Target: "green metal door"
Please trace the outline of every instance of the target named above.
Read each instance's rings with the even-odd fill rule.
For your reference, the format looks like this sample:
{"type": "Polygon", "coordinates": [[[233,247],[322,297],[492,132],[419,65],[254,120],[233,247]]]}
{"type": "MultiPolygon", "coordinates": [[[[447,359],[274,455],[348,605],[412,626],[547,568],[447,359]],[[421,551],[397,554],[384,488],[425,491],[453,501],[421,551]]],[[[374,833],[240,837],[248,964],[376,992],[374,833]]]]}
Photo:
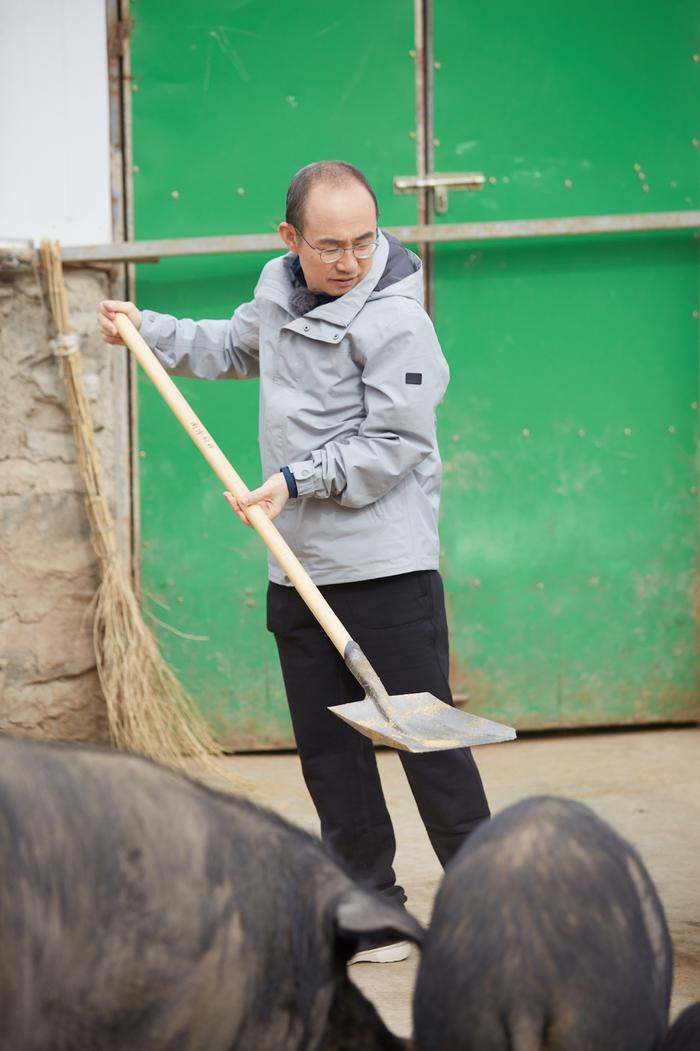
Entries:
{"type": "MultiPolygon", "coordinates": [[[[697,555],[698,241],[687,233],[450,244],[431,249],[435,322],[453,371],[439,423],[445,471],[442,558],[452,627],[453,687],[469,708],[524,728],[685,719],[698,715],[697,638],[693,599],[697,555]]],[[[691,0],[670,4],[521,5],[512,0],[488,7],[471,0],[433,0],[434,52],[427,63],[434,82],[420,101],[425,124],[416,124],[413,4],[398,0],[331,10],[322,3],[131,0],[135,231],[137,239],[272,232],[282,217],[285,190],[293,171],[313,158],[342,157],[362,166],[378,188],[384,226],[415,223],[416,201],[391,194],[393,177],[416,170],[416,144],[428,130],[428,168],[445,172],[481,170],[487,179],[480,194],[449,192],[447,210],[432,221],[450,223],[698,209],[700,18],[691,0]]],[[[218,483],[147,384],[138,387],[143,591],[151,611],[172,630],[159,630],[167,654],[218,732],[232,746],[270,747],[292,741],[275,652],[264,626],[265,559],[259,539],[233,519],[222,499],[218,483]]],[[[138,268],[139,304],[185,316],[225,316],[251,295],[265,254],[171,260],[138,268]]],[[[184,392],[250,485],[259,480],[256,383],[183,384],[184,392]]]]}
{"type": "MultiPolygon", "coordinates": [[[[444,568],[451,610],[454,687],[470,708],[524,727],[593,725],[688,719],[698,715],[697,596],[694,572],[698,554],[697,440],[698,432],[698,239],[687,233],[441,245],[433,250],[435,322],[452,368],[452,381],[440,423],[445,472],[443,515],[444,568]]],[[[698,209],[700,10],[694,0],[572,4],[436,0],[434,7],[434,171],[480,170],[487,177],[481,193],[449,193],[447,210],[433,221],[453,223],[698,209]]]]}
{"type": "MultiPolygon", "coordinates": [[[[131,38],[135,233],[137,239],[273,232],[283,217],[285,191],[294,172],[309,161],[324,158],[347,158],[365,169],[382,199],[384,224],[413,222],[415,202],[391,196],[391,175],[413,165],[413,12],[406,0],[359,0],[348,8],[331,7],[317,0],[298,5],[275,0],[199,0],[130,0],[133,29],[131,38]]],[[[222,498],[220,485],[145,381],[139,384],[140,506],[143,590],[148,608],[172,630],[158,629],[166,654],[224,741],[235,747],[269,747],[292,742],[274,644],[265,629],[266,564],[262,542],[234,518],[222,498]]],[[[269,256],[257,255],[163,261],[137,270],[137,299],[140,305],[182,316],[225,317],[251,296],[261,267],[269,256]]],[[[181,389],[251,488],[261,480],[257,446],[257,382],[207,384],[184,381],[181,389]]]]}

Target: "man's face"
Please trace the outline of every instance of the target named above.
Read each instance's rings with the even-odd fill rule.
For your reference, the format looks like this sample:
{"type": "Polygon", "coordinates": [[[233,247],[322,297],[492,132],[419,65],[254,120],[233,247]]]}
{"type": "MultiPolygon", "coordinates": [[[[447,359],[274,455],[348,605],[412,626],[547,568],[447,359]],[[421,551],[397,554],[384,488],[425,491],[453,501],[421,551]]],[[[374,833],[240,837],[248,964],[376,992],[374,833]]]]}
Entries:
{"type": "Polygon", "coordinates": [[[340,247],[347,249],[376,240],[376,212],[372,197],[360,183],[351,181],[338,186],[318,182],[310,192],[305,205],[302,239],[294,228],[285,222],[279,226],[280,234],[290,250],[298,254],[305,279],[310,290],[334,296],[340,296],[354,287],[367,275],[372,265],[372,257],[357,260],[351,251],[345,251],[338,261],[330,264],[321,261],[319,254],[311,245],[320,250],[340,247]]]}

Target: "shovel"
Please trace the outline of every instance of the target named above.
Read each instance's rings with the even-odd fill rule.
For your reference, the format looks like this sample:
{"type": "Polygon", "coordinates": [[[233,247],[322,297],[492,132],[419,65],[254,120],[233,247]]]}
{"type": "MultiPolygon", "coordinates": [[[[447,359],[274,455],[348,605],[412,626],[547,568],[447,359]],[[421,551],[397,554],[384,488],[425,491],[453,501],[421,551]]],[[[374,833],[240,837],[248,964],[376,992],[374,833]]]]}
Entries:
{"type": "MultiPolygon", "coordinates": [[[[390,696],[359,646],[351,637],[272,522],[261,508],[254,505],[246,508],[245,514],[345,661],[347,667],[366,692],[364,700],[329,707],[331,711],[376,743],[411,752],[429,752],[512,740],[516,736],[513,728],[454,708],[428,693],[390,696]]],[[[239,500],[248,493],[248,489],[127,316],[117,312],[114,323],[124,342],[226,488],[239,500]]]]}

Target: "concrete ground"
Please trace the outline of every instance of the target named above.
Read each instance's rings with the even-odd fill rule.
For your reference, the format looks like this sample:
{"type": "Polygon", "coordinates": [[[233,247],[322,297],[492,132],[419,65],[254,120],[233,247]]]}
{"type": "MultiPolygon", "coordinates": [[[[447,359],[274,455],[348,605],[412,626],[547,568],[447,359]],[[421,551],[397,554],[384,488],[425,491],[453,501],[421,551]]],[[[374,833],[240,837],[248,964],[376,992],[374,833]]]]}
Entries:
{"type": "MultiPolygon", "coordinates": [[[[566,796],[586,803],[636,846],[651,873],[665,907],[675,949],[675,973],[671,1016],[700,997],[700,727],[692,728],[532,737],[474,750],[494,813],[528,795],[544,793],[566,796]]],[[[422,921],[427,923],[442,872],[427,839],[397,757],[386,751],[379,753],[381,776],[398,838],[397,877],[408,893],[408,908],[422,921]]],[[[256,798],[304,828],[318,832],[317,822],[300,773],[296,754],[260,754],[232,757],[226,765],[253,784],[256,798]]],[[[398,1036],[411,1033],[410,1005],[417,961],[416,953],[407,962],[384,965],[357,964],[350,973],[398,1036]]]]}

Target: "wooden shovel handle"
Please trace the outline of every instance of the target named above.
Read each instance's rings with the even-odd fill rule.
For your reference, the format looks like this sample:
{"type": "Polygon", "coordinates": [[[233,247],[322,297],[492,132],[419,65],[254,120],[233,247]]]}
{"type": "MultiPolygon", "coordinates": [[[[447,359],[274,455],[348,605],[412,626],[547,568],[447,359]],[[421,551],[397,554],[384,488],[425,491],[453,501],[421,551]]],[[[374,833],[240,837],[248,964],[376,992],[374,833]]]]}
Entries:
{"type": "MultiPolygon", "coordinates": [[[[122,313],[116,313],[114,323],[123,341],[223,484],[238,500],[249,492],[246,486],[128,317],[122,313]]],[[[351,637],[272,522],[260,507],[254,505],[246,509],[246,516],[295,587],[343,658],[351,637]]]]}

